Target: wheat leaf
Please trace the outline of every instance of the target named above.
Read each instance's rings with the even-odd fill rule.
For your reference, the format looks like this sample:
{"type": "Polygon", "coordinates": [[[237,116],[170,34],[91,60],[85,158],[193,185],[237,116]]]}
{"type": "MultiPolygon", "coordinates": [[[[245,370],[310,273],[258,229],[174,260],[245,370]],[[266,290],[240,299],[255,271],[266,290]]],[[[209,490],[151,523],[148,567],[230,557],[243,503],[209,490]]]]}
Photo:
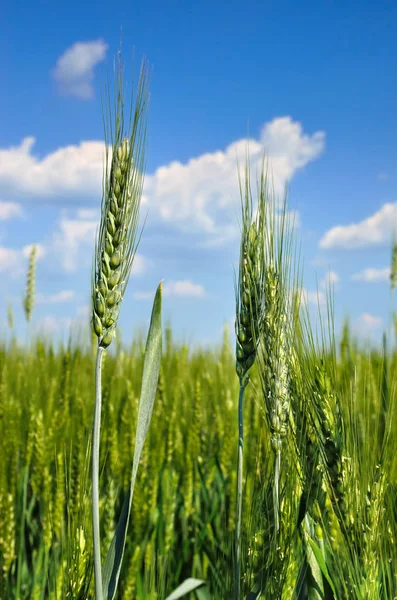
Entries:
{"type": "Polygon", "coordinates": [[[140,457],[150,424],[159,375],[162,350],[162,331],[161,318],[162,296],[162,283],[159,283],[153,305],[151,321],[146,344],[140,400],[136,433],[136,439],[131,478],[131,482],[124,501],[116,531],[109,548],[103,567],[102,577],[103,583],[103,600],[114,600],[120,573],[131,508],[131,504],[140,457]]]}
{"type": "Polygon", "coordinates": [[[187,594],[194,591],[199,595],[200,600],[209,600],[209,597],[207,588],[204,588],[205,584],[205,581],[200,580],[193,578],[188,578],[175,590],[164,600],[177,600],[183,597],[187,594]],[[203,594],[200,592],[204,592],[203,594]]]}

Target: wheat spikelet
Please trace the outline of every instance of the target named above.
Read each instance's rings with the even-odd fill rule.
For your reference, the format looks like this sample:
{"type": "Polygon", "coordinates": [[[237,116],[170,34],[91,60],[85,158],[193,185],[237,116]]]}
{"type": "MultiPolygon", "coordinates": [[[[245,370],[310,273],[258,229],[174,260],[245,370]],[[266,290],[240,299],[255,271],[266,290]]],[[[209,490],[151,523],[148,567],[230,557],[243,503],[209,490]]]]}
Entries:
{"type": "Polygon", "coordinates": [[[64,523],[65,503],[65,479],[64,460],[64,456],[62,452],[58,452],[56,458],[56,486],[54,496],[54,508],[53,512],[54,524],[54,532],[57,539],[61,538],[62,531],[64,523]]]}
{"type": "Polygon", "coordinates": [[[16,528],[14,502],[13,495],[10,493],[0,494],[0,579],[7,573],[13,562],[16,557],[16,550],[15,546],[16,534],[16,528]]]}
{"type": "Polygon", "coordinates": [[[236,371],[241,381],[246,384],[248,380],[246,376],[255,361],[257,346],[257,328],[260,317],[260,308],[257,304],[261,288],[261,240],[257,223],[253,222],[248,226],[247,221],[244,221],[242,239],[238,290],[236,294],[236,371]]]}
{"type": "Polygon", "coordinates": [[[110,544],[114,534],[115,526],[115,505],[117,498],[117,489],[113,478],[109,478],[106,497],[104,500],[104,508],[102,520],[102,526],[104,534],[104,538],[107,540],[108,544],[110,544]]]}
{"type": "Polygon", "coordinates": [[[23,306],[27,322],[30,321],[34,303],[35,287],[35,281],[36,259],[36,245],[33,245],[30,253],[29,260],[28,270],[27,275],[26,292],[25,296],[23,300],[23,306]]]}
{"type": "Polygon", "coordinates": [[[282,297],[279,278],[273,265],[269,265],[266,272],[265,296],[265,317],[261,334],[261,349],[264,361],[262,372],[262,376],[264,380],[265,400],[268,414],[270,430],[272,435],[271,442],[272,448],[275,453],[281,450],[282,440],[286,437],[289,411],[289,380],[287,359],[288,355],[286,344],[286,315],[282,305],[282,297]]]}
{"type": "Polygon", "coordinates": [[[123,600],[129,600],[136,597],[137,585],[137,575],[139,566],[139,562],[141,557],[141,547],[138,545],[136,545],[133,552],[128,569],[125,586],[123,594],[123,600]]]}
{"type": "Polygon", "coordinates": [[[31,480],[31,485],[34,492],[37,496],[41,493],[44,480],[43,478],[45,462],[45,432],[43,416],[43,411],[39,410],[33,417],[33,438],[34,442],[33,451],[33,468],[31,480]]]}
{"type": "Polygon", "coordinates": [[[324,474],[331,491],[331,501],[337,517],[341,519],[344,532],[346,533],[349,528],[349,516],[347,508],[347,501],[344,482],[342,449],[343,421],[334,396],[332,392],[330,380],[323,367],[316,366],[316,371],[313,392],[318,421],[318,427],[320,435],[323,461],[325,469],[324,474]]]}

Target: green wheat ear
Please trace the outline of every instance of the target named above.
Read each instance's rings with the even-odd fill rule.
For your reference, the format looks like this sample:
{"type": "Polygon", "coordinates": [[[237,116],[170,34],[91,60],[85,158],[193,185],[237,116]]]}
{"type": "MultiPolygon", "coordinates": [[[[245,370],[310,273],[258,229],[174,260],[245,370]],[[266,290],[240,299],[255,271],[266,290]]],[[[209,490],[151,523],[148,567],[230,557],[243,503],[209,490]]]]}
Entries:
{"type": "Polygon", "coordinates": [[[254,220],[253,215],[252,198],[249,175],[249,163],[247,158],[245,174],[245,183],[243,191],[240,180],[240,188],[242,215],[242,223],[239,270],[238,282],[235,282],[236,310],[235,328],[236,338],[236,372],[242,385],[246,386],[249,380],[248,372],[255,362],[257,352],[259,327],[262,317],[262,307],[260,303],[261,291],[264,285],[265,271],[263,257],[264,249],[263,245],[264,207],[263,203],[259,204],[257,215],[254,220]]]}
{"type": "Polygon", "coordinates": [[[26,294],[23,300],[23,306],[27,322],[30,321],[34,303],[35,287],[35,281],[36,259],[36,245],[33,245],[30,254],[29,259],[29,263],[27,275],[26,294]]]}
{"type": "MultiPolygon", "coordinates": [[[[106,160],[100,225],[96,245],[92,292],[93,309],[92,318],[93,329],[98,339],[99,346],[105,348],[109,346],[114,336],[120,308],[131,270],[137,246],[136,241],[141,197],[144,178],[144,151],[146,132],[148,96],[148,78],[146,66],[142,66],[134,112],[131,123],[125,126],[122,80],[122,66],[119,58],[118,76],[116,87],[115,126],[105,124],[106,160]],[[110,129],[112,147],[112,155],[109,161],[108,125],[110,129]]],[[[105,113],[108,118],[111,114],[110,102],[105,113]]]]}

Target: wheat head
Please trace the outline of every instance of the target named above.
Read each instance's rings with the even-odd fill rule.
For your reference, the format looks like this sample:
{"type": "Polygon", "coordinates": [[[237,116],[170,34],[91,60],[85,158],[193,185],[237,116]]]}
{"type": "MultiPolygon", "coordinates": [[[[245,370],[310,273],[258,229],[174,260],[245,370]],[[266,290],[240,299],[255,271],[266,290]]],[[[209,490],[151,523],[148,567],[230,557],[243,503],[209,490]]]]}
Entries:
{"type": "Polygon", "coordinates": [[[29,259],[29,263],[27,275],[26,289],[26,293],[23,302],[23,306],[25,314],[26,319],[29,323],[33,309],[35,290],[35,281],[36,259],[36,245],[33,245],[30,254],[29,259]]]}
{"type": "Polygon", "coordinates": [[[132,122],[131,133],[127,136],[124,120],[124,110],[122,89],[121,64],[119,64],[115,131],[112,142],[112,154],[109,172],[109,151],[106,147],[106,164],[100,226],[96,244],[95,261],[92,289],[93,310],[92,315],[93,328],[100,347],[105,348],[109,346],[115,334],[120,307],[131,270],[137,246],[137,234],[141,197],[144,178],[144,152],[147,116],[147,69],[143,63],[137,93],[136,104],[132,122]]]}

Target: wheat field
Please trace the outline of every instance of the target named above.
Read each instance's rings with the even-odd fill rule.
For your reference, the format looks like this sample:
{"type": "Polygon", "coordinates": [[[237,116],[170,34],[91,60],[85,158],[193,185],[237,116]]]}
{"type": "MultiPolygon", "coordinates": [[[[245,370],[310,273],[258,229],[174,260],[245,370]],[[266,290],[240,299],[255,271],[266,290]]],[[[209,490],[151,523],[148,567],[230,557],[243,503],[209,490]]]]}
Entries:
{"type": "MultiPolygon", "coordinates": [[[[116,324],[135,253],[140,199],[143,182],[143,130],[139,124],[143,107],[139,93],[131,132],[124,129],[121,87],[116,102],[112,158],[106,163],[101,221],[96,245],[92,286],[92,337],[85,346],[78,343],[58,344],[39,335],[29,336],[24,344],[17,340],[10,307],[8,337],[0,342],[0,599],[5,600],[134,600],[173,600],[179,598],[268,600],[393,600],[397,598],[397,417],[396,405],[397,351],[394,339],[384,334],[381,348],[360,345],[346,320],[339,344],[334,336],[332,295],[328,293],[327,319],[315,330],[302,294],[300,263],[296,254],[287,203],[276,203],[269,190],[265,161],[258,183],[251,179],[247,162],[244,181],[240,181],[241,217],[240,259],[235,280],[236,319],[234,348],[227,327],[218,346],[207,351],[174,342],[170,324],[163,329],[161,321],[161,282],[156,291],[147,342],[138,336],[129,347],[121,343],[116,324]]],[[[36,247],[32,248],[23,303],[27,322],[34,320],[36,247]]],[[[397,281],[397,246],[392,247],[392,291],[397,281]]],[[[140,92],[146,90],[144,71],[140,92]]]]}

